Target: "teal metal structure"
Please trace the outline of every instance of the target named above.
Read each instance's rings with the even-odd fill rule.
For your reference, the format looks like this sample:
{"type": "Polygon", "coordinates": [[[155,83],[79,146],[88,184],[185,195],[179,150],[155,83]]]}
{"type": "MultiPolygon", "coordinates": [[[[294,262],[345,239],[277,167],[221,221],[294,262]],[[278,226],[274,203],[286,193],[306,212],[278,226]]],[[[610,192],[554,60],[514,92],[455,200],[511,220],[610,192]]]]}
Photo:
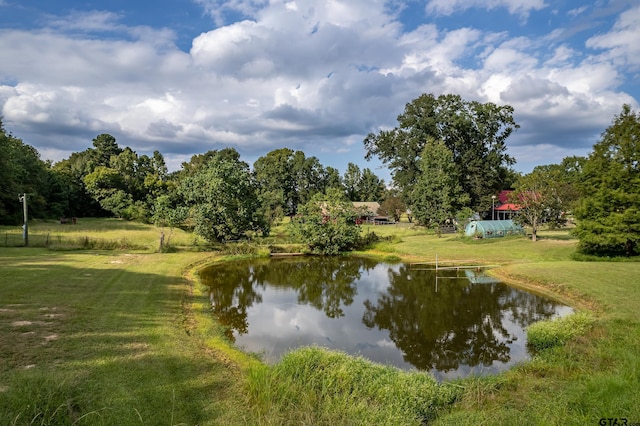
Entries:
{"type": "Polygon", "coordinates": [[[521,226],[513,222],[513,220],[482,220],[478,221],[472,221],[467,224],[465,228],[465,235],[467,236],[479,238],[498,238],[510,235],[524,235],[525,231],[521,226]]]}

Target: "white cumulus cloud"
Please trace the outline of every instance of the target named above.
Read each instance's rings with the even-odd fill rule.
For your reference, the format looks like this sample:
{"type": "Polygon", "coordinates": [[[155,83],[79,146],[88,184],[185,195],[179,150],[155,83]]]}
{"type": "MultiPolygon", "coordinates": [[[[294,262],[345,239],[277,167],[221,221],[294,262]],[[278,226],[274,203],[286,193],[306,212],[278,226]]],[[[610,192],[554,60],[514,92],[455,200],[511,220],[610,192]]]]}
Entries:
{"type": "MultiPolygon", "coordinates": [[[[144,151],[159,150],[175,165],[191,155],[232,145],[249,161],[284,146],[318,156],[323,164],[339,165],[362,160],[364,153],[362,142],[367,133],[394,126],[406,103],[424,93],[457,93],[469,100],[513,105],[521,129],[508,140],[513,154],[523,167],[546,158],[534,156],[537,147],[552,155],[547,163],[560,161],[563,153],[585,152],[625,102],[637,107],[637,101],[622,89],[629,70],[637,73],[640,6],[622,12],[610,29],[588,39],[586,53],[573,45],[559,42],[555,27],[542,35],[515,36],[505,31],[493,32],[471,26],[446,28],[427,21],[407,31],[399,18],[402,7],[393,8],[383,0],[321,1],[308,0],[236,1],[198,0],[206,11],[217,19],[217,24],[193,38],[190,51],[180,50],[173,42],[177,34],[168,29],[125,25],[119,13],[97,11],[56,17],[37,30],[0,29],[0,111],[6,127],[19,137],[59,159],[86,148],[97,133],[112,133],[121,145],[144,151]],[[243,17],[229,22],[231,12],[243,17]]],[[[523,16],[546,7],[544,1],[433,1],[427,6],[432,13],[449,14],[471,7],[506,8],[511,14],[523,16]]]]}

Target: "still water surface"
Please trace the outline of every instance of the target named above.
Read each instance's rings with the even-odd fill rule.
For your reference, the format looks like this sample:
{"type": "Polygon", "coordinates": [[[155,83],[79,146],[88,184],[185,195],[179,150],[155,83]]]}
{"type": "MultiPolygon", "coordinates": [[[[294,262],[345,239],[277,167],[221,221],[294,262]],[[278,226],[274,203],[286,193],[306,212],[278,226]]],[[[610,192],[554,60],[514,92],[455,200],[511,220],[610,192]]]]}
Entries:
{"type": "Polygon", "coordinates": [[[232,262],[210,266],[201,272],[201,281],[210,288],[210,299],[214,315],[227,329],[227,337],[245,351],[259,353],[265,362],[276,363],[284,353],[301,346],[318,345],[365,357],[374,361],[408,370],[431,371],[438,379],[445,380],[472,374],[491,374],[507,369],[529,357],[526,347],[526,327],[536,321],[571,313],[571,308],[541,296],[510,287],[474,271],[435,271],[424,266],[385,263],[370,259],[354,257],[295,257],[232,262]]]}

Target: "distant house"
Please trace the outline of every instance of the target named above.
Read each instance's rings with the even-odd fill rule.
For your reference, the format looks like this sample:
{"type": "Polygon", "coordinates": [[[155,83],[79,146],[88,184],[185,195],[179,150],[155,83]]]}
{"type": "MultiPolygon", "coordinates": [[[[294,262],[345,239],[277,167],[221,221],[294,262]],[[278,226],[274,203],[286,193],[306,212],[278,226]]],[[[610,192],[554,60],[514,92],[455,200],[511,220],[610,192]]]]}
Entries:
{"type": "Polygon", "coordinates": [[[521,210],[521,206],[510,202],[510,194],[514,191],[510,190],[504,190],[499,193],[497,203],[498,204],[494,207],[495,217],[491,219],[503,220],[507,220],[511,219],[521,210]]]}
{"type": "Polygon", "coordinates": [[[504,220],[511,219],[521,210],[521,206],[511,203],[505,203],[495,208],[496,219],[500,220],[504,220]]]}
{"type": "MultiPolygon", "coordinates": [[[[353,202],[354,207],[358,213],[357,222],[360,223],[372,223],[377,218],[379,218],[378,211],[380,204],[376,202],[353,202]]],[[[389,219],[385,217],[385,221],[389,219]]]]}

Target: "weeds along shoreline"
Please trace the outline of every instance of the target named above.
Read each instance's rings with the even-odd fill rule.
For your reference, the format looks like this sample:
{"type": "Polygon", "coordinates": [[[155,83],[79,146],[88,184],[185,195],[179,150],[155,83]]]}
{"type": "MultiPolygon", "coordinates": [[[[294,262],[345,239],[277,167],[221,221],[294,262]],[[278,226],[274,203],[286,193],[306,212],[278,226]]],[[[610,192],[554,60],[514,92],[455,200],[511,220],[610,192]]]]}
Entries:
{"type": "MultiPolygon", "coordinates": [[[[244,370],[248,378],[245,384],[251,406],[255,408],[261,421],[273,424],[303,421],[312,413],[314,421],[325,416],[338,424],[342,418],[338,418],[332,409],[319,412],[316,404],[333,405],[344,407],[360,397],[371,402],[372,395],[356,395],[351,391],[346,396],[330,373],[341,370],[348,376],[357,376],[357,372],[367,368],[369,362],[357,357],[316,348],[303,348],[295,351],[274,366],[262,365],[249,355],[236,353],[244,362],[244,370]],[[298,411],[290,412],[285,408],[291,404],[306,407],[303,415],[298,411]],[[319,388],[314,387],[318,380],[322,383],[319,388]],[[317,396],[327,391],[331,396],[325,395],[317,396]],[[296,389],[292,396],[290,389],[296,389]],[[320,379],[317,374],[325,374],[320,379]],[[270,423],[268,419],[278,419],[270,423]]],[[[471,395],[478,392],[478,386],[488,386],[488,394],[500,394],[502,385],[493,389],[492,383],[508,381],[514,372],[508,372],[492,377],[473,377],[439,384],[432,383],[432,400],[422,403],[431,408],[416,417],[421,422],[444,420],[451,416],[456,419],[458,407],[467,405],[471,395]]],[[[593,316],[580,314],[576,318],[578,323],[549,322],[538,341],[537,346],[541,351],[551,348],[559,349],[568,341],[587,332],[595,320],[593,316]]],[[[536,282],[530,278],[525,281],[517,281],[500,273],[502,269],[497,268],[491,271],[498,271],[495,275],[506,279],[509,285],[514,285],[530,291],[538,292],[569,304],[582,310],[594,307],[593,303],[584,303],[584,297],[575,292],[559,291],[555,288],[536,282]]],[[[407,257],[376,252],[361,252],[353,255],[372,257],[379,260],[408,261],[407,257]]],[[[395,423],[402,422],[391,413],[380,414],[370,407],[366,407],[371,416],[365,420],[372,423],[392,418],[395,423]]],[[[408,395],[395,394],[394,385],[403,390],[405,386],[394,381],[395,385],[385,384],[385,389],[398,400],[408,395]]],[[[212,262],[221,262],[238,259],[237,257],[225,258],[216,257],[212,262]]],[[[412,256],[410,260],[414,262],[432,259],[412,256]]],[[[411,374],[422,377],[423,373],[397,373],[398,375],[411,374]]],[[[358,377],[350,388],[357,387],[358,377]]],[[[210,263],[197,265],[196,270],[210,263]]],[[[370,376],[366,381],[375,382],[370,376]]],[[[383,374],[378,371],[373,376],[383,374]]],[[[538,358],[531,363],[539,362],[538,358]]],[[[377,401],[375,406],[383,401],[377,401]]]]}

